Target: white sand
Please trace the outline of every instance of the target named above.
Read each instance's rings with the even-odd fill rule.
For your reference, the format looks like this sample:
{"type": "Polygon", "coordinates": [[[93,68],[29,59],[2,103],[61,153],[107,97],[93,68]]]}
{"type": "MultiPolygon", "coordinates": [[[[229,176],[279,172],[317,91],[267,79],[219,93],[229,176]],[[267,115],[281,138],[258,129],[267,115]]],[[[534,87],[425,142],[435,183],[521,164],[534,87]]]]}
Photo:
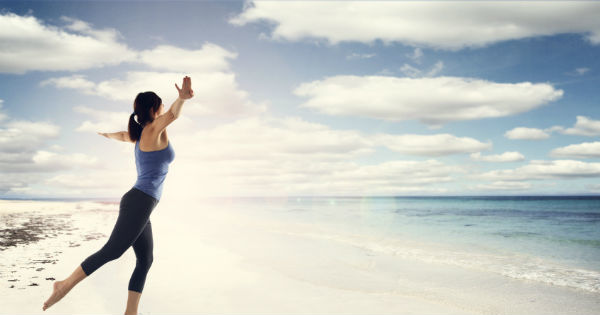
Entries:
{"type": "MultiPolygon", "coordinates": [[[[192,207],[163,198],[152,217],[155,247],[153,265],[149,273],[140,305],[140,314],[187,313],[297,314],[301,313],[388,314],[600,314],[600,294],[536,282],[513,279],[492,273],[370,251],[332,237],[318,237],[322,232],[312,226],[253,218],[234,211],[226,211],[227,205],[202,203],[192,207]]],[[[51,314],[78,313],[122,313],[126,302],[128,281],[135,264],[134,250],[130,249],[118,260],[108,263],[78,285],[62,300],[45,312],[51,314]]],[[[1,252],[3,262],[12,261],[18,264],[49,250],[60,251],[58,264],[46,264],[43,272],[19,270],[23,279],[36,275],[61,279],[69,275],[80,262],[103,245],[107,237],[81,243],[80,247],[68,247],[66,235],[32,245],[1,252]]],[[[6,279],[2,277],[0,314],[41,313],[42,304],[51,292],[52,281],[39,280],[40,286],[9,290],[6,279]]],[[[96,212],[84,211],[74,218],[76,226],[109,234],[116,218],[116,207],[113,212],[107,211],[96,212]]],[[[59,209],[76,212],[73,204],[60,204],[59,209]]],[[[0,211],[12,208],[6,201],[0,201],[0,211]]],[[[28,205],[39,208],[39,204],[28,205]]]]}

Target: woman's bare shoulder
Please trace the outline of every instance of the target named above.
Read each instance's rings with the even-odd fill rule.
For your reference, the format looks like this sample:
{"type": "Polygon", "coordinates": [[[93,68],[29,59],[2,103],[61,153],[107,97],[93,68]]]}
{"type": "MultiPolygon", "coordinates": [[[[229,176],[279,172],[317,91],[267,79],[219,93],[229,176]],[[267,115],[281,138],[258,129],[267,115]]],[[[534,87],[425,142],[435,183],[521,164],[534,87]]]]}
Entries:
{"type": "Polygon", "coordinates": [[[147,151],[158,150],[162,149],[168,145],[168,139],[166,129],[164,129],[160,132],[155,129],[152,129],[150,124],[142,129],[142,133],[140,139],[140,149],[143,151],[147,151]],[[148,148],[145,146],[150,146],[148,148]]]}

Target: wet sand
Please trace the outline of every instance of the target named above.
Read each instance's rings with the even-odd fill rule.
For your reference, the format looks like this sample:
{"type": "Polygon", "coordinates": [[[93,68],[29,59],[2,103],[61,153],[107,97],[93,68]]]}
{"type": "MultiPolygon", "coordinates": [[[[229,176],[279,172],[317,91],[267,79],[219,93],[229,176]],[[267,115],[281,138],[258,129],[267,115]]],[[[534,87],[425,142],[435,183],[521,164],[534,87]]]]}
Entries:
{"type": "MultiPolygon", "coordinates": [[[[79,247],[85,242],[106,238],[106,234],[81,228],[75,223],[75,216],[82,216],[74,203],[65,207],[65,203],[57,202],[52,208],[51,203],[45,202],[48,209],[38,210],[19,210],[29,202],[11,201],[9,205],[5,200],[0,209],[0,281],[10,289],[25,290],[29,287],[39,286],[44,281],[52,282],[57,279],[58,275],[48,271],[48,265],[54,265],[58,263],[65,248],[79,247]]],[[[107,213],[106,210],[87,210],[88,215],[107,213]]],[[[113,208],[115,204],[109,204],[109,207],[113,208]]]]}

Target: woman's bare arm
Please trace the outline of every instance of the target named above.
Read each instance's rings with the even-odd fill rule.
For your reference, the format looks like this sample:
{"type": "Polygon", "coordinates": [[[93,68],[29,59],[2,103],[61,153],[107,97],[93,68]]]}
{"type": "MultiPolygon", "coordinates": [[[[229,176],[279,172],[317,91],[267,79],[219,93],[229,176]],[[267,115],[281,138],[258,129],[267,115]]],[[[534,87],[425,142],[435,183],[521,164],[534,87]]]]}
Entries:
{"type": "Polygon", "coordinates": [[[181,110],[183,104],[185,100],[193,97],[193,91],[191,87],[191,78],[187,76],[183,78],[182,88],[180,89],[175,83],[175,86],[178,91],[179,96],[171,106],[169,110],[172,112],[175,118],[179,117],[181,110]]]}
{"type": "Polygon", "coordinates": [[[131,140],[127,131],[119,131],[121,132],[107,133],[102,133],[98,132],[98,134],[99,134],[106,137],[106,138],[113,139],[126,142],[136,142],[131,140]]]}
{"type": "Polygon", "coordinates": [[[175,86],[177,88],[179,96],[173,103],[169,109],[164,113],[156,118],[153,122],[150,128],[152,130],[151,133],[156,134],[160,134],[165,128],[179,117],[184,101],[193,97],[193,91],[191,87],[191,78],[186,75],[183,80],[182,88],[179,88],[176,83],[175,86]]]}

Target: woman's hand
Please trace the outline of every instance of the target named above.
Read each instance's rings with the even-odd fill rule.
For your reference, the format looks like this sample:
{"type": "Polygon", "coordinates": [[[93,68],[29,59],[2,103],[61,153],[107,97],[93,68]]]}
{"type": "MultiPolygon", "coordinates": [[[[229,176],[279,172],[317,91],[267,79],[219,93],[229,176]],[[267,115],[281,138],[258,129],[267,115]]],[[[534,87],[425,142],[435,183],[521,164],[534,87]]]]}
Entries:
{"type": "Polygon", "coordinates": [[[175,82],[175,85],[179,93],[179,98],[184,99],[189,99],[193,97],[193,91],[191,87],[191,78],[187,76],[183,79],[182,87],[181,90],[175,82]]]}
{"type": "Polygon", "coordinates": [[[107,138],[109,138],[108,134],[106,133],[97,132],[98,134],[103,136],[107,138]]]}

